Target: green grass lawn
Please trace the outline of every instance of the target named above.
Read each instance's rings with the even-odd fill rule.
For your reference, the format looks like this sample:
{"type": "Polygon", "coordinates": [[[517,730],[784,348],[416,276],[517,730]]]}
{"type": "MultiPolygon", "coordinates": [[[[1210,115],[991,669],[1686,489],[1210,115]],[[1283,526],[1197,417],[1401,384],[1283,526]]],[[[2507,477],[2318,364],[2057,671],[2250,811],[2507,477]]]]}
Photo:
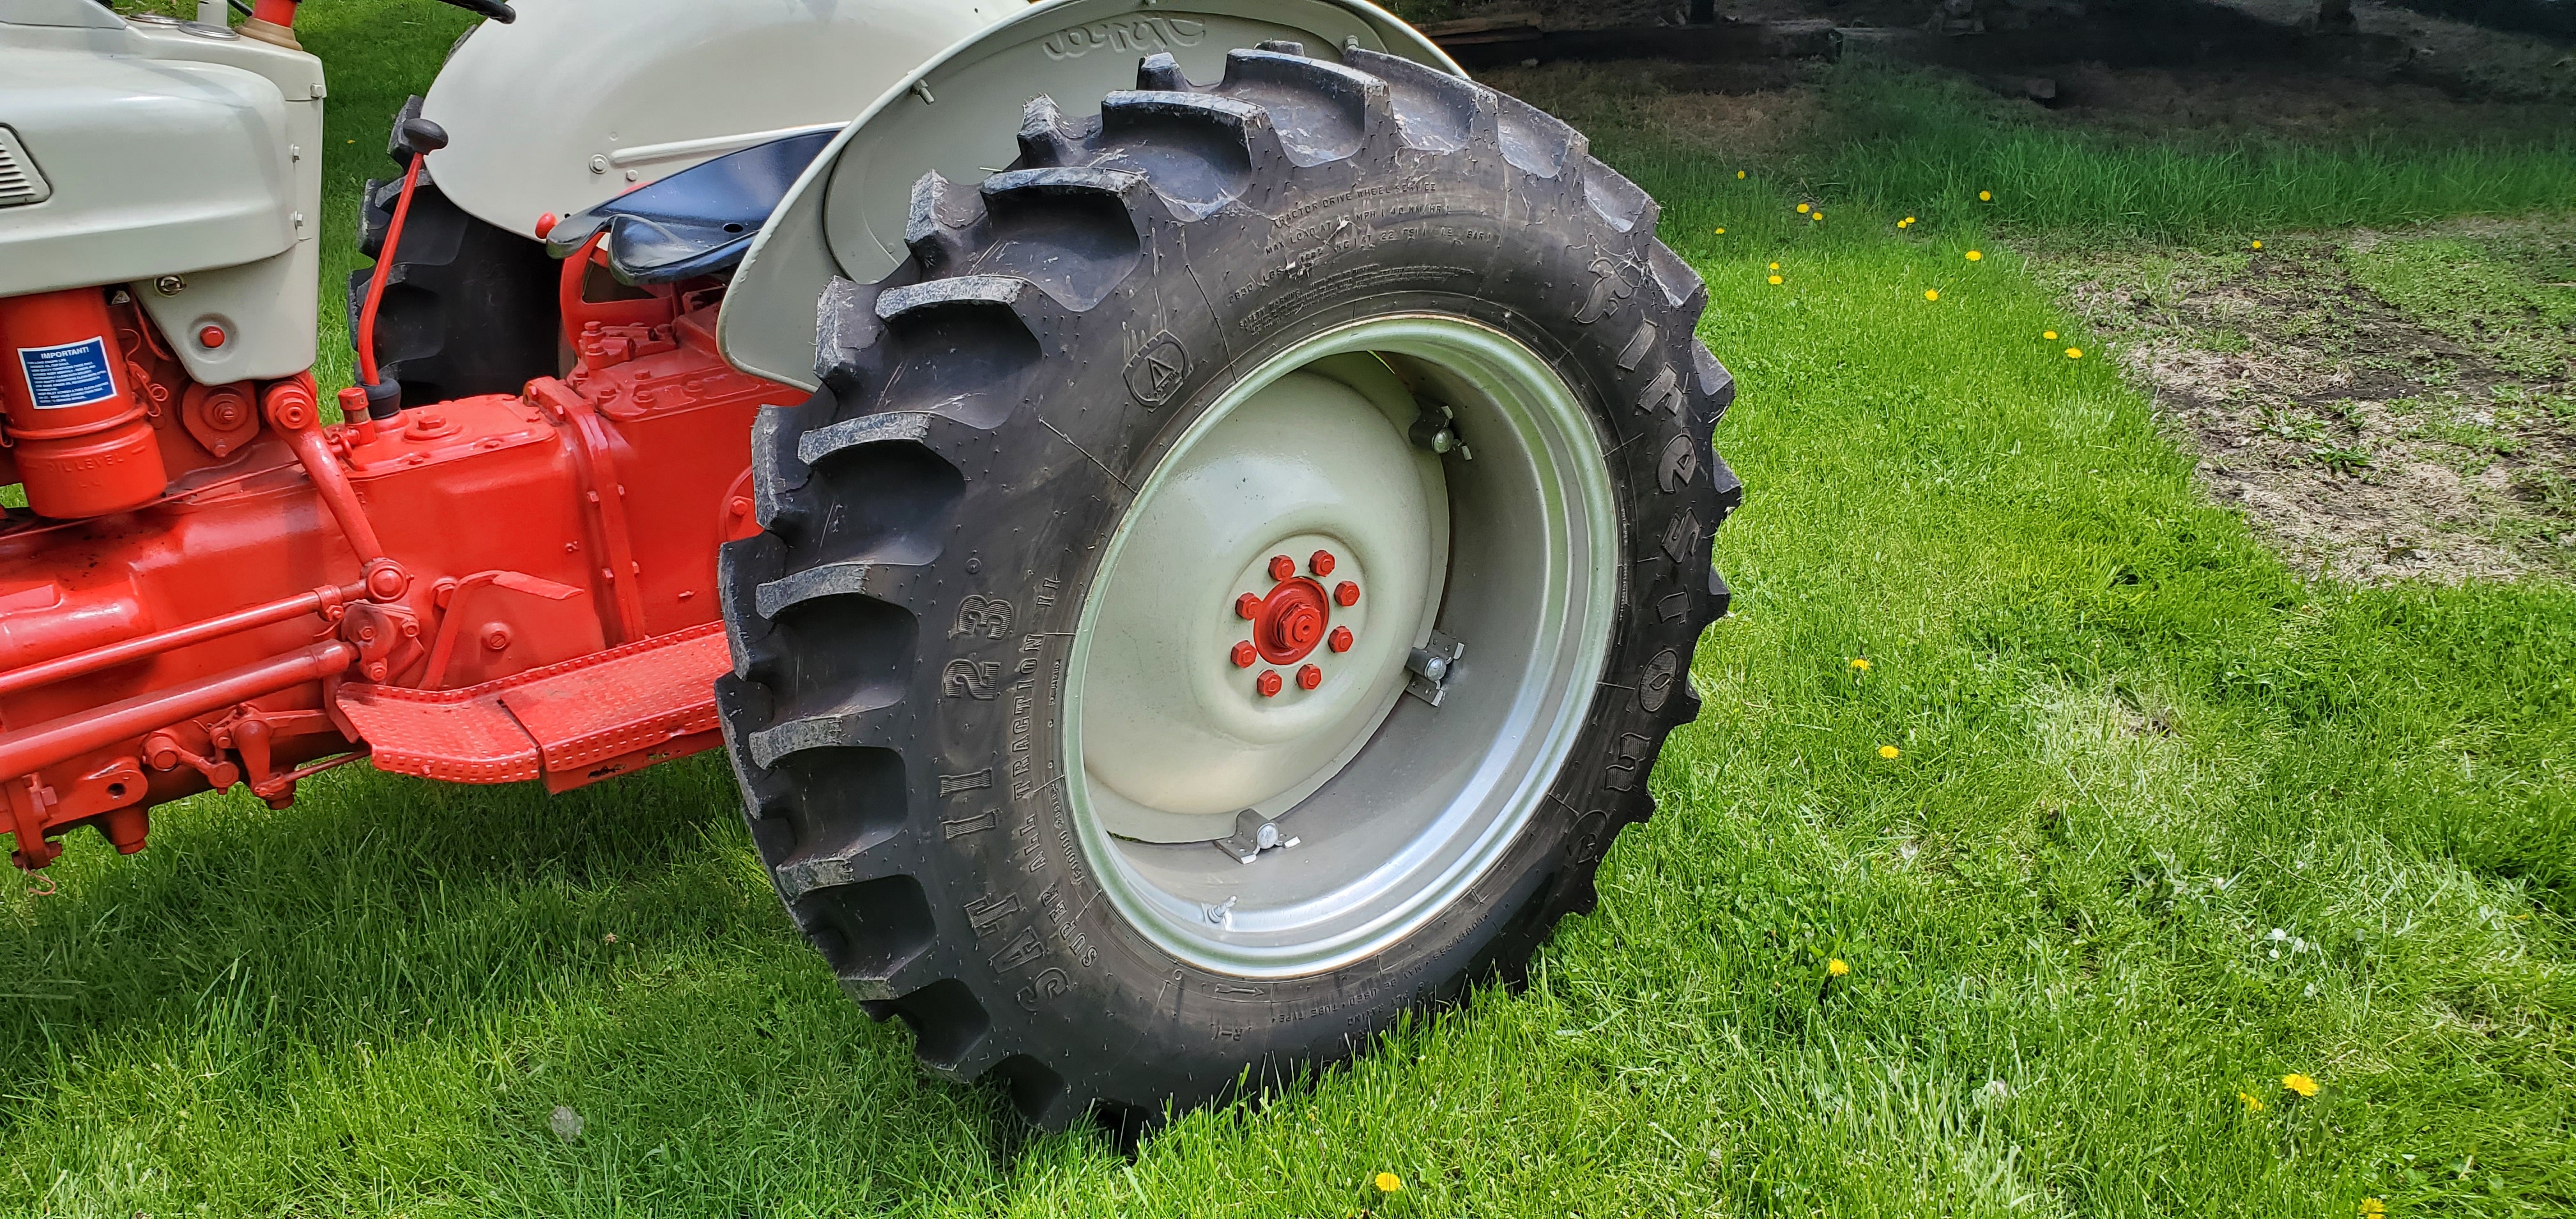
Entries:
{"type": "MultiPolygon", "coordinates": [[[[244,796],[198,799],[158,817],[151,850],[124,860],[84,835],[38,895],[8,880],[0,918],[0,1209],[26,1215],[772,1215],[871,1214],[2351,1216],[2372,1197],[2400,1216],[2576,1214],[2576,592],[2557,580],[2363,588],[2302,582],[2201,491],[2141,397],[2012,251],[2051,242],[2162,240],[2233,246],[2261,224],[2377,223],[2576,202],[2576,164],[2555,135],[2473,146],[2161,147],[1995,127],[1915,81],[1859,75],[1828,84],[1831,98],[1907,106],[1908,138],[1859,131],[1767,161],[1691,153],[1589,114],[1598,146],[1663,198],[1665,234],[1709,279],[1708,341],[1743,387],[1718,443],[1753,490],[1716,545],[1738,612],[1711,630],[1694,666],[1708,706],[1656,771],[1663,811],[1610,854],[1598,913],[1563,925],[1522,994],[1494,992],[1390,1034],[1369,1058],[1260,1105],[1183,1117],[1129,1160],[1095,1137],[1026,1138],[992,1095],[927,1079],[900,1027],[868,1022],[797,939],[759,872],[722,761],[710,756],[560,798],[334,770],[277,813],[244,796]],[[581,1116],[577,1139],[549,1129],[558,1105],[581,1116]]],[[[333,65],[332,265],[347,267],[355,180],[381,170],[383,116],[426,81],[461,19],[434,4],[314,3],[307,38],[333,65]]]]}

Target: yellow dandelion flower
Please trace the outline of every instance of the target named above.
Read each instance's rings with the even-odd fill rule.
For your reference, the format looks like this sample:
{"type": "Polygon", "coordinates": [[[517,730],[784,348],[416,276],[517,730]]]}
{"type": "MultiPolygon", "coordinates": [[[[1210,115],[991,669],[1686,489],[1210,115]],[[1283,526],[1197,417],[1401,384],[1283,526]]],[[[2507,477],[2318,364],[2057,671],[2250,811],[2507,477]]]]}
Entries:
{"type": "Polygon", "coordinates": [[[2043,339],[2051,341],[2055,340],[2059,337],[2057,332],[2053,330],[2048,330],[2043,332],[2043,339]]]}
{"type": "Polygon", "coordinates": [[[1902,224],[1910,226],[1910,225],[1918,222],[1916,217],[1909,215],[1903,219],[1902,224]]]}
{"type": "Polygon", "coordinates": [[[2250,249],[2259,250],[2263,248],[2263,243],[2259,240],[2253,240],[2250,245],[2250,249]]]}
{"type": "Polygon", "coordinates": [[[1723,235],[1726,233],[1726,229],[1722,227],[1718,227],[1713,232],[1718,235],[1723,235]]]}
{"type": "Polygon", "coordinates": [[[2066,358],[2073,360],[2082,358],[2084,352],[2078,347],[2070,347],[2066,348],[2064,353],[2066,358]]]}
{"type": "Polygon", "coordinates": [[[1380,1193],[1390,1194],[1400,1191],[1403,1187],[1403,1182],[1397,1174],[1381,1171],[1374,1176],[1372,1183],[1380,1193]]]}
{"type": "Polygon", "coordinates": [[[1811,212],[1811,205],[1803,202],[1796,206],[1796,211],[1801,214],[1805,214],[1811,212]]]}
{"type": "Polygon", "coordinates": [[[1783,283],[1783,277],[1777,273],[1767,276],[1768,283],[1772,285],[1778,285],[1783,283]]]}
{"type": "Polygon", "coordinates": [[[1775,271],[1779,270],[1782,265],[1775,261],[1768,264],[1768,269],[1775,271]]]}
{"type": "Polygon", "coordinates": [[[2319,1086],[2314,1079],[2304,1074],[2294,1073],[2285,1075],[2282,1079],[2282,1087],[2304,1098],[2312,1098],[2318,1094],[2319,1086]]]}
{"type": "Polygon", "coordinates": [[[1736,178],[1740,180],[1746,178],[1746,172],[1741,170],[1736,172],[1736,178]]]}
{"type": "Polygon", "coordinates": [[[2385,1216],[2388,1212],[2385,1204],[2380,1198],[2370,1197],[2362,1200],[2357,1207],[2357,1215],[2369,1219],[2385,1216]]]}
{"type": "Polygon", "coordinates": [[[1981,201],[1991,201],[1992,196],[1990,191],[1980,190],[1978,197],[1981,201]]]}
{"type": "Polygon", "coordinates": [[[1924,298],[1928,301],[1939,301],[1939,293],[1937,289],[1927,289],[1924,293],[1924,298]]]}
{"type": "Polygon", "coordinates": [[[1850,974],[1850,968],[1846,962],[1838,958],[1828,960],[1827,973],[1833,977],[1842,977],[1850,974]]]}
{"type": "Polygon", "coordinates": [[[1811,214],[1810,218],[1811,222],[1820,222],[1824,217],[1824,213],[1820,210],[1811,214]]]}
{"type": "Polygon", "coordinates": [[[1901,752],[1898,747],[1891,745],[1882,745],[1878,750],[1879,757],[1889,760],[1895,760],[1901,756],[1901,752]]]}
{"type": "Polygon", "coordinates": [[[2247,1111],[2255,1113],[2263,1112],[2267,1107],[2264,1101],[2249,1093],[2240,1091],[2237,1095],[2247,1111]]]}
{"type": "Polygon", "coordinates": [[[1849,662],[1849,668],[1860,671],[1867,671],[1871,669],[1871,662],[1865,658],[1852,658],[1849,662]]]}
{"type": "Polygon", "coordinates": [[[1982,257],[1981,251],[1971,249],[1965,253],[1965,259],[1972,262],[1981,261],[1982,257]]]}

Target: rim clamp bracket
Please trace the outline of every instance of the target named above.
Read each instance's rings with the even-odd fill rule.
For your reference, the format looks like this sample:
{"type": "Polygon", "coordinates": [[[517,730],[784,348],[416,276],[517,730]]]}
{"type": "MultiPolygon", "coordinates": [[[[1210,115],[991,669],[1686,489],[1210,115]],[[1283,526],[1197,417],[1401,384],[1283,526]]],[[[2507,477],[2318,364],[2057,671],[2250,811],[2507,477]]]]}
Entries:
{"type": "Polygon", "coordinates": [[[1466,650],[1463,642],[1434,628],[1426,645],[1411,650],[1404,663],[1408,672],[1406,692],[1436,707],[1441,706],[1457,664],[1466,650]]]}

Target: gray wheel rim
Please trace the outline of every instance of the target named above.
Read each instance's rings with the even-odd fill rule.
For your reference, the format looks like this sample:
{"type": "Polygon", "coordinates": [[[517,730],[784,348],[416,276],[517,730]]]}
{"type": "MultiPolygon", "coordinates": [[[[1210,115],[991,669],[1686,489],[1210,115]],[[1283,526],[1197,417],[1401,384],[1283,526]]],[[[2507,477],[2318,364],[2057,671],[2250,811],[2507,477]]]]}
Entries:
{"type": "Polygon", "coordinates": [[[1460,902],[1490,900],[1475,888],[1537,811],[1587,717],[1607,651],[1617,589],[1617,521],[1602,442],[1580,401],[1546,362],[1498,330],[1451,316],[1400,315],[1353,323],[1293,345],[1240,380],[1186,430],[1140,485],[1087,593],[1065,679],[1066,792],[1085,861],[1120,914],[1171,955],[1204,968],[1248,978],[1324,972],[1380,952],[1460,902]],[[1231,616],[1235,591],[1262,592],[1269,555],[1296,559],[1297,577],[1327,588],[1355,575],[1359,600],[1328,607],[1335,625],[1358,624],[1348,653],[1236,666],[1222,637],[1268,629],[1231,616]],[[1404,694],[1403,656],[1428,641],[1435,625],[1467,646],[1440,707],[1404,694]],[[1236,805],[1276,818],[1289,845],[1242,864],[1207,843],[1231,829],[1236,805]],[[1473,455],[1433,456],[1404,437],[1421,403],[1446,403],[1473,455]],[[1259,673],[1334,663],[1312,691],[1286,680],[1277,696],[1258,692],[1259,673]],[[1306,560],[1320,549],[1344,565],[1317,579],[1306,560]]]}

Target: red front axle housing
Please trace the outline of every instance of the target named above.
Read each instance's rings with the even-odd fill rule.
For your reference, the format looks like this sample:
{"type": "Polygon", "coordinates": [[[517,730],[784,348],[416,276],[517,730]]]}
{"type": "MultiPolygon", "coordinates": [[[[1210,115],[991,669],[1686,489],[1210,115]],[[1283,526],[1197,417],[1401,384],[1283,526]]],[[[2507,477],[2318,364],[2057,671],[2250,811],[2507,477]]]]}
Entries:
{"type": "Polygon", "coordinates": [[[150,805],[238,782],[278,806],[311,769],[369,755],[378,768],[473,783],[541,779],[557,791],[715,744],[711,681],[728,663],[713,592],[717,546],[752,531],[747,445],[754,412],[802,392],[731,370],[713,342],[716,284],[653,289],[650,300],[586,301],[579,289],[590,252],[566,264],[565,336],[578,358],[565,376],[532,380],[524,390],[410,407],[372,427],[326,423],[310,378],[209,387],[188,381],[167,340],[120,290],[101,287],[0,300],[0,352],[65,348],[35,373],[1,359],[0,482],[24,482],[31,505],[0,518],[0,816],[22,867],[49,864],[70,827],[95,825],[123,852],[144,845],[150,805]],[[104,389],[87,361],[105,358],[104,389]]]}

